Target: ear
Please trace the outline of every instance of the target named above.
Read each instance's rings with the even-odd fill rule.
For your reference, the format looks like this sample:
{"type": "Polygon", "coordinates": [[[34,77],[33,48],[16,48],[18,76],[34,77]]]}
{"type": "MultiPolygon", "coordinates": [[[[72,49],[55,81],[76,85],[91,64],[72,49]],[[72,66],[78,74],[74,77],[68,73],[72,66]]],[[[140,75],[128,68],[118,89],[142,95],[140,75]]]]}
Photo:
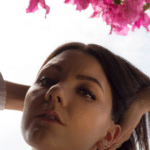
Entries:
{"type": "Polygon", "coordinates": [[[117,124],[114,124],[113,127],[107,134],[104,138],[105,142],[104,145],[105,143],[104,147],[106,144],[109,148],[116,140],[116,138],[117,140],[121,132],[121,126],[117,124]]]}
{"type": "Polygon", "coordinates": [[[103,142],[102,142],[97,145],[99,149],[103,150],[108,148],[109,147],[113,144],[114,144],[114,143],[116,140],[116,138],[117,140],[121,132],[121,126],[118,124],[114,124],[112,128],[108,131],[106,136],[103,138],[103,142]],[[108,147],[105,147],[106,144],[108,147]]]}

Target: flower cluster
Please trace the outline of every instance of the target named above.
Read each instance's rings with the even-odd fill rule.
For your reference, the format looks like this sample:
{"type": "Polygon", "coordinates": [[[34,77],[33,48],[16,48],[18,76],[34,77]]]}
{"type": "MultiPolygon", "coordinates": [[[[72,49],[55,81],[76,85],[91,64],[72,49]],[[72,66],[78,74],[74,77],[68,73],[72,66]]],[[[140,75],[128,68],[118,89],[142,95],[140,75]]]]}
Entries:
{"type": "MultiPolygon", "coordinates": [[[[99,17],[100,17],[101,14],[104,22],[105,21],[108,25],[112,26],[111,27],[110,33],[111,35],[113,30],[117,35],[123,35],[123,36],[127,35],[129,31],[129,27],[127,26],[131,25],[132,26],[131,31],[134,31],[136,27],[137,28],[140,28],[140,26],[144,26],[145,27],[147,31],[149,31],[148,26],[149,24],[150,26],[150,17],[144,11],[150,8],[150,0],[103,0],[65,0],[64,3],[67,4],[73,4],[77,5],[76,10],[80,11],[83,10],[87,9],[90,3],[94,11],[90,18],[99,17]]],[[[28,9],[27,7],[27,12],[33,12],[37,10],[38,10],[37,3],[41,4],[42,7],[46,9],[46,14],[48,14],[50,9],[49,6],[46,5],[44,0],[30,0],[30,3],[28,9]]]]}

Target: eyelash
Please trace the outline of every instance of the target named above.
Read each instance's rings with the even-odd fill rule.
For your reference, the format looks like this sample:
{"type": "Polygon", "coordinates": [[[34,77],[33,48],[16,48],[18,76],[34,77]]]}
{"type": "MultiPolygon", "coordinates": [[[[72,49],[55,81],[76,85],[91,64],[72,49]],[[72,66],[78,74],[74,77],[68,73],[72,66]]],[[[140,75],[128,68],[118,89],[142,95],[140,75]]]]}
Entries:
{"type": "MultiPolygon", "coordinates": [[[[88,89],[80,89],[78,90],[86,91],[91,97],[91,99],[96,100],[96,98],[94,94],[88,89]]],[[[54,81],[50,78],[41,78],[40,80],[40,84],[43,80],[47,79],[51,79],[49,80],[52,81],[51,85],[53,82],[54,81]]]]}

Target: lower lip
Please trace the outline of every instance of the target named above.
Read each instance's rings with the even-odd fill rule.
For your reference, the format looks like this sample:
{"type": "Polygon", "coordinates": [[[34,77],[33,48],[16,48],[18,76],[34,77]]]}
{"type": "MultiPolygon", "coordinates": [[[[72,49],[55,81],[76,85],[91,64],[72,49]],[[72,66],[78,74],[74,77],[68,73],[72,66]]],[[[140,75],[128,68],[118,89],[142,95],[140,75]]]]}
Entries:
{"type": "Polygon", "coordinates": [[[56,124],[61,125],[58,121],[51,119],[50,119],[46,117],[37,117],[42,121],[50,124],[53,123],[51,124],[56,124]]]}

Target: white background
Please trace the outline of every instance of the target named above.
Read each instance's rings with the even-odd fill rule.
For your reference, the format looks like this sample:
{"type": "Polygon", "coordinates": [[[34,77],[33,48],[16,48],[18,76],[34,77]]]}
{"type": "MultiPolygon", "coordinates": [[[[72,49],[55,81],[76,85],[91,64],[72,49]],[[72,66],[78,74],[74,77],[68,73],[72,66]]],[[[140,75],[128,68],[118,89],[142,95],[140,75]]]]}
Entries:
{"type": "MultiPolygon", "coordinates": [[[[47,19],[45,19],[45,9],[42,9],[39,5],[39,10],[34,13],[26,13],[25,11],[29,4],[29,0],[24,1],[18,0],[0,0],[0,70],[3,76],[4,80],[27,85],[32,85],[39,70],[41,66],[50,53],[56,48],[62,44],[69,42],[82,42],[86,44],[92,43],[101,45],[109,49],[115,53],[123,57],[129,61],[139,69],[149,76],[150,76],[150,32],[147,33],[146,29],[142,27],[134,32],[129,32],[127,36],[119,36],[115,34],[109,35],[110,30],[110,26],[107,26],[105,22],[100,18],[89,19],[93,12],[91,5],[87,10],[79,12],[75,10],[76,6],[64,4],[64,0],[59,0],[59,2],[55,0],[47,0],[46,3],[51,7],[50,12],[47,16],[47,19]]],[[[5,110],[0,112],[0,150],[31,150],[31,147],[25,143],[21,133],[20,123],[21,123],[22,112],[18,111],[9,110],[5,110]]]]}

